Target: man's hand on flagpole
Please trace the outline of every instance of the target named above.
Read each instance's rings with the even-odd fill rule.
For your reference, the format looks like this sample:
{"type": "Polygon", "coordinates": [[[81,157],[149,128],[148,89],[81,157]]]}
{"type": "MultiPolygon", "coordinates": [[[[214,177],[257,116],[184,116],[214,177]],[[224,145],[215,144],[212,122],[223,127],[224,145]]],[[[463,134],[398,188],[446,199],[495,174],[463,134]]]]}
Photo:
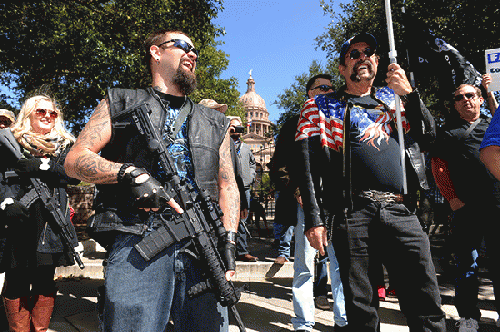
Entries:
{"type": "Polygon", "coordinates": [[[411,93],[413,90],[409,81],[406,76],[405,72],[397,63],[391,63],[388,67],[386,82],[389,88],[391,88],[398,95],[402,96],[411,93]]]}

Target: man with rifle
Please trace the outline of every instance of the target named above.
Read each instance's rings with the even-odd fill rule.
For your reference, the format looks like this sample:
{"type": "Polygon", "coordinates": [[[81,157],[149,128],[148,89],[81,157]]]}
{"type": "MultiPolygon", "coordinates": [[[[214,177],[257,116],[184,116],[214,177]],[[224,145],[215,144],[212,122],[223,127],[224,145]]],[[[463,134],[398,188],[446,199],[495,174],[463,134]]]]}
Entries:
{"type": "Polygon", "coordinates": [[[194,103],[186,96],[196,88],[195,71],[198,53],[189,37],[180,30],[163,30],[152,33],[144,43],[145,61],[152,76],[152,89],[140,90],[110,89],[105,99],[99,104],[68,155],[65,164],[68,174],[87,182],[96,183],[98,191],[94,206],[96,213],[89,223],[90,233],[108,249],[108,256],[105,274],[105,289],[102,327],[103,331],[164,331],[171,317],[176,331],[227,331],[229,326],[226,306],[231,307],[238,321],[239,317],[234,307],[238,298],[230,281],[235,269],[234,253],[239,214],[239,196],[231,160],[228,122],[223,114],[194,103]],[[200,284],[208,280],[212,290],[199,293],[200,284]],[[212,233],[219,234],[218,245],[212,237],[212,233]],[[219,203],[221,212],[209,197],[219,203]],[[223,255],[218,254],[217,247],[222,249],[223,255]]]}

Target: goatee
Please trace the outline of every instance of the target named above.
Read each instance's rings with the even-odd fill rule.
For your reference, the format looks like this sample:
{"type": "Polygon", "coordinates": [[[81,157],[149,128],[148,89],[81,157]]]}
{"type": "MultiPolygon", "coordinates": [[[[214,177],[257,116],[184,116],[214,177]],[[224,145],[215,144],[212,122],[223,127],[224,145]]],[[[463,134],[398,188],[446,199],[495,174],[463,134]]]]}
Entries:
{"type": "Polygon", "coordinates": [[[196,76],[194,73],[186,71],[180,65],[174,76],[173,81],[178,86],[180,90],[184,95],[188,95],[193,92],[196,88],[197,84],[196,76]]]}
{"type": "Polygon", "coordinates": [[[368,70],[369,74],[368,76],[364,78],[364,80],[368,81],[374,78],[376,76],[375,75],[372,64],[368,61],[360,61],[353,67],[353,71],[351,75],[350,76],[351,81],[356,82],[356,83],[361,81],[362,79],[362,78],[359,74],[359,67],[362,65],[366,65],[368,70]]]}

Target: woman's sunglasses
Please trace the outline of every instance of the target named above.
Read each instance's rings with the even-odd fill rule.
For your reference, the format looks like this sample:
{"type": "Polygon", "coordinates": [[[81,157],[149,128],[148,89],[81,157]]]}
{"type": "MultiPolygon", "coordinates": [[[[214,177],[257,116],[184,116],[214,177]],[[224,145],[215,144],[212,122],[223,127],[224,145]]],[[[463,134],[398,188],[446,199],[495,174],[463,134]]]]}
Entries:
{"type": "Polygon", "coordinates": [[[355,49],[352,50],[349,55],[350,59],[354,59],[352,60],[359,59],[362,53],[363,54],[367,57],[367,58],[371,56],[375,53],[371,48],[367,48],[362,51],[355,49]]]}
{"type": "Polygon", "coordinates": [[[48,113],[50,117],[50,118],[55,119],[58,117],[59,113],[55,111],[44,109],[37,109],[34,111],[37,116],[41,117],[45,117],[47,114],[48,113]]]}
{"type": "Polygon", "coordinates": [[[173,46],[181,49],[186,52],[186,54],[190,52],[191,50],[198,58],[199,54],[197,49],[192,46],[184,40],[180,39],[172,39],[167,41],[166,41],[156,46],[158,46],[159,47],[167,43],[174,42],[173,46]]]}

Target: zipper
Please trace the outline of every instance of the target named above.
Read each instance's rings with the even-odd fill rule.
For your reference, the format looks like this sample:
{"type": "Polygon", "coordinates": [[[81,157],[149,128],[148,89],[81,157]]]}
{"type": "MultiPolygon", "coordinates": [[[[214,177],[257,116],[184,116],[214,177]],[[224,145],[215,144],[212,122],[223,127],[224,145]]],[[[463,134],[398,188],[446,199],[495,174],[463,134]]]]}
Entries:
{"type": "Polygon", "coordinates": [[[44,228],[42,242],[43,245],[45,245],[46,232],[47,230],[48,222],[46,222],[44,228]]]}

